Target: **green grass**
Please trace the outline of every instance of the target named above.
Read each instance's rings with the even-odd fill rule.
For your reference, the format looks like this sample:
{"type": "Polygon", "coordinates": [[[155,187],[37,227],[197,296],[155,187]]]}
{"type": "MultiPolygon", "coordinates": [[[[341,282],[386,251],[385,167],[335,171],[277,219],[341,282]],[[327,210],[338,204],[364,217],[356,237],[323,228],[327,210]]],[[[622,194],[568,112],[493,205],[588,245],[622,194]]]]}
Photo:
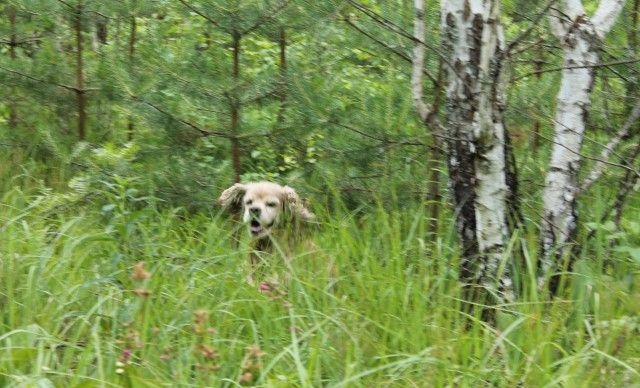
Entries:
{"type": "Polygon", "coordinates": [[[444,223],[438,237],[427,241],[424,211],[418,207],[388,213],[380,209],[358,219],[340,211],[320,215],[325,225],[314,238],[317,250],[299,253],[289,269],[275,261],[273,271],[292,273],[284,294],[262,294],[246,283],[246,248],[233,248],[231,223],[216,215],[185,215],[178,211],[157,210],[152,206],[137,208],[115,198],[113,209],[105,209],[89,202],[70,209],[52,211],[47,199],[12,189],[4,194],[0,211],[0,386],[112,387],[138,387],[239,386],[243,375],[250,385],[276,387],[371,387],[375,386],[430,387],[598,386],[623,387],[640,385],[639,265],[613,257],[605,248],[607,235],[596,236],[594,245],[576,265],[563,295],[551,301],[526,284],[536,278],[526,269],[534,267],[536,239],[533,232],[515,236],[513,249],[524,248],[530,260],[520,273],[526,291],[515,303],[502,307],[496,328],[461,312],[456,268],[457,256],[451,225],[444,223]],[[149,276],[133,276],[135,264],[142,261],[149,276]],[[324,264],[330,258],[335,261],[333,274],[328,273],[324,264]],[[608,254],[607,270],[600,269],[608,254]]]}

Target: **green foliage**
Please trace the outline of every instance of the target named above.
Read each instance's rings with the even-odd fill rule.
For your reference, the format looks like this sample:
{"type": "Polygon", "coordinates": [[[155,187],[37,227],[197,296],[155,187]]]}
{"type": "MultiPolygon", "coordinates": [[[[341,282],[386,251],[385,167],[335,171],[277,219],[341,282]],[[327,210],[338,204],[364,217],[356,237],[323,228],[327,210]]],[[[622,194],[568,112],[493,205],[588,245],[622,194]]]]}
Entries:
{"type": "MultiPolygon", "coordinates": [[[[637,195],[629,198],[617,223],[609,209],[624,173],[616,164],[638,170],[634,138],[625,143],[599,183],[583,195],[579,213],[585,227],[578,238],[581,259],[567,272],[560,297],[551,301],[537,290],[535,279],[541,182],[546,168],[559,72],[561,61],[545,21],[534,27],[509,58],[507,122],[516,150],[525,223],[508,251],[522,249],[525,259],[516,270],[520,296],[514,303],[500,307],[496,328],[461,312],[454,224],[442,181],[443,200],[425,197],[432,168],[444,170],[445,160],[432,160],[433,135],[415,118],[409,88],[411,42],[398,31],[411,32],[414,14],[411,2],[358,1],[383,18],[376,21],[347,3],[294,1],[235,1],[84,1],[83,30],[87,142],[77,142],[77,57],[75,19],[78,1],[11,0],[0,5],[0,228],[0,386],[229,386],[242,384],[262,386],[629,386],[640,379],[638,330],[640,257],[639,205],[637,195]],[[238,173],[243,180],[269,179],[293,185],[311,201],[323,227],[313,238],[316,248],[298,254],[289,268],[276,256],[271,271],[292,273],[284,293],[262,294],[245,282],[247,246],[235,244],[234,225],[219,217],[215,199],[238,173]],[[440,210],[438,231],[428,230],[425,205],[440,210]],[[238,74],[234,74],[233,37],[240,30],[238,74]],[[240,171],[232,164],[232,142],[239,142],[240,171]],[[106,19],[107,44],[98,40],[98,24],[106,19]],[[540,148],[534,149],[534,124],[540,127],[540,148]],[[9,7],[16,7],[16,23],[8,20],[9,7]],[[279,61],[283,36],[286,67],[279,61]],[[19,42],[12,53],[9,42],[13,34],[19,42]],[[327,261],[333,261],[335,273],[327,274],[327,261]]],[[[637,87],[638,67],[624,59],[633,55],[630,11],[603,44],[603,60],[618,63],[599,69],[584,154],[596,157],[612,132],[623,122],[637,87]]],[[[546,1],[503,1],[507,36],[511,41],[529,30],[532,16],[546,1]]],[[[436,79],[440,60],[437,6],[427,5],[428,51],[425,73],[436,79]]],[[[426,99],[435,99],[436,83],[425,84],[426,99]]]]}
{"type": "MultiPolygon", "coordinates": [[[[426,385],[433,386],[490,384],[496,386],[568,384],[627,386],[640,377],[637,306],[639,262],[616,261],[608,274],[602,274],[592,260],[578,262],[563,297],[549,302],[532,289],[513,304],[503,306],[496,329],[460,312],[453,233],[448,232],[433,241],[424,241],[426,224],[422,208],[387,211],[379,208],[360,220],[334,209],[330,214],[315,208],[323,224],[313,251],[299,252],[288,267],[275,255],[270,270],[292,274],[282,292],[262,293],[245,282],[247,248],[234,248],[232,227],[223,218],[204,216],[183,217],[181,211],[160,211],[148,205],[137,210],[139,198],[125,179],[104,189],[110,205],[60,213],[53,218],[43,213],[38,199],[15,189],[5,193],[0,210],[0,243],[3,265],[0,274],[0,348],[0,378],[4,387],[31,384],[79,386],[233,385],[245,381],[258,386],[391,386],[426,385]],[[334,270],[327,272],[328,260],[334,270]]],[[[101,151],[99,159],[110,165],[128,151],[101,151]]],[[[535,250],[525,247],[533,257],[535,250]]]]}

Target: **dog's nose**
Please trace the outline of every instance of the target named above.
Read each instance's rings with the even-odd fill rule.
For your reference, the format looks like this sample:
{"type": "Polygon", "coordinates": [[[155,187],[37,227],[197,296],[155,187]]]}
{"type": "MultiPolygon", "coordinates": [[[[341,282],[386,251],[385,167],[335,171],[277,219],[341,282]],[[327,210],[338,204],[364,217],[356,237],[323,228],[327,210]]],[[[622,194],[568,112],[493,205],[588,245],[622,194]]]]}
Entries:
{"type": "Polygon", "coordinates": [[[257,207],[253,207],[249,209],[251,215],[256,216],[260,216],[261,209],[257,207]]]}

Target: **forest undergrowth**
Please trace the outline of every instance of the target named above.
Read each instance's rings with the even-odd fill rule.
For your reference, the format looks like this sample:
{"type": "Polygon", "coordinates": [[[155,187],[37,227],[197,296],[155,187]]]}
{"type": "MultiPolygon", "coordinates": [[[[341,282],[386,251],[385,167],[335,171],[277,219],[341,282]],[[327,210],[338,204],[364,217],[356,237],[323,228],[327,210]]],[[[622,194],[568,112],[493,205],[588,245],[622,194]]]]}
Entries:
{"type": "MultiPolygon", "coordinates": [[[[594,234],[584,241],[581,257],[565,275],[563,292],[553,300],[537,289],[535,272],[537,237],[535,231],[521,230],[512,236],[509,257],[525,257],[516,267],[520,293],[513,303],[499,305],[495,327],[462,312],[457,270],[458,254],[451,216],[444,213],[438,235],[429,235],[424,205],[371,205],[357,214],[335,204],[330,210],[314,207],[323,227],[313,237],[315,249],[299,252],[288,268],[278,256],[272,261],[273,271],[290,274],[290,279],[277,290],[262,292],[245,282],[247,247],[233,243],[234,225],[215,210],[191,214],[180,208],[166,208],[130,187],[131,182],[123,179],[105,182],[104,191],[95,197],[73,197],[45,190],[36,181],[18,177],[6,185],[0,208],[0,385],[9,387],[190,386],[324,386],[331,387],[414,386],[429,387],[512,386],[634,386],[640,381],[639,254],[621,230],[613,234],[606,225],[587,225],[594,234]],[[326,260],[334,260],[335,270],[331,274],[318,270],[326,260]]],[[[633,231],[639,224],[626,221],[625,230],[633,231]]]]}

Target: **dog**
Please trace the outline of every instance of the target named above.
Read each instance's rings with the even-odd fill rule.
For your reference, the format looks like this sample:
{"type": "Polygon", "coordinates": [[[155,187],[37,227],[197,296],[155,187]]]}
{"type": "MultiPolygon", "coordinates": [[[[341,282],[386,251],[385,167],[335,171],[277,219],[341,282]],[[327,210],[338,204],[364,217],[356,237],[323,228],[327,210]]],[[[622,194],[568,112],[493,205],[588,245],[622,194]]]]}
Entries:
{"type": "MultiPolygon", "coordinates": [[[[241,220],[247,227],[251,241],[251,251],[249,259],[251,270],[247,280],[250,284],[255,285],[253,277],[265,263],[267,256],[272,253],[282,253],[287,264],[292,250],[306,238],[315,220],[315,216],[306,206],[294,189],[290,187],[271,182],[262,181],[249,183],[237,183],[222,192],[218,200],[223,209],[232,214],[241,215],[241,220]]],[[[266,287],[261,283],[260,287],[266,287]]]]}

